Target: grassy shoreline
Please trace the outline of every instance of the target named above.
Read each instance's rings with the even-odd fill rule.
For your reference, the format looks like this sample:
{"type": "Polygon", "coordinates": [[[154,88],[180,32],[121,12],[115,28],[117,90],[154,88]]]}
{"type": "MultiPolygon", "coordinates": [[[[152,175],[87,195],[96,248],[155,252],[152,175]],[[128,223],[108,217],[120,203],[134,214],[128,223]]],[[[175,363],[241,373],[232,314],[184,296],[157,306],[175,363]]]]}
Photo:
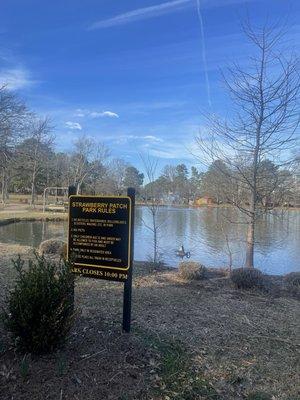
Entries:
{"type": "Polygon", "coordinates": [[[17,213],[13,211],[1,212],[0,215],[0,226],[2,226],[14,223],[21,222],[47,221],[65,221],[69,218],[67,213],[59,213],[47,212],[43,213],[42,211],[32,211],[26,210],[28,211],[23,211],[17,213]]]}
{"type": "MultiPolygon", "coordinates": [[[[84,278],[77,278],[75,294],[77,313],[75,325],[65,347],[54,354],[37,358],[21,355],[15,352],[10,339],[0,325],[0,397],[4,400],[15,398],[22,400],[104,398],[116,400],[176,400],[207,399],[224,400],[235,399],[258,400],[298,400],[300,394],[297,379],[299,372],[299,301],[285,292],[244,291],[233,289],[227,279],[217,275],[203,281],[185,282],[173,268],[150,272],[148,266],[142,263],[135,263],[133,284],[133,310],[132,333],[128,335],[121,332],[123,284],[84,278]]],[[[13,284],[14,276],[10,259],[20,252],[25,258],[31,257],[31,250],[23,246],[1,244],[0,249],[0,287],[3,294],[13,284]]],[[[0,308],[4,301],[1,297],[0,308]]]]}

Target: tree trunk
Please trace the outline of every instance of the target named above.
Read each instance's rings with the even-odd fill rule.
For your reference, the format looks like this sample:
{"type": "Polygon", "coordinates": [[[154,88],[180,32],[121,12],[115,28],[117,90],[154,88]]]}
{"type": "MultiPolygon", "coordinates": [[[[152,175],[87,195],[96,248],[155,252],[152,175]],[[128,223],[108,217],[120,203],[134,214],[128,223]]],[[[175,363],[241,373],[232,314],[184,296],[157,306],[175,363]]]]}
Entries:
{"type": "Polygon", "coordinates": [[[37,173],[38,173],[39,163],[38,151],[41,140],[41,138],[42,137],[38,136],[34,151],[33,164],[32,176],[31,189],[31,206],[34,206],[35,202],[35,189],[37,173]]]}
{"type": "Polygon", "coordinates": [[[263,51],[260,70],[259,90],[260,102],[260,106],[259,117],[257,122],[256,135],[256,141],[254,149],[253,160],[253,173],[251,189],[251,194],[249,210],[249,218],[247,236],[246,261],[244,265],[248,268],[254,268],[254,240],[255,224],[257,204],[257,177],[259,162],[259,153],[261,149],[261,143],[262,127],[264,119],[265,104],[264,95],[263,85],[265,64],[265,50],[263,47],[263,51]]]}
{"type": "Polygon", "coordinates": [[[157,235],[156,220],[156,216],[154,212],[153,213],[152,215],[153,219],[153,235],[154,233],[153,240],[153,260],[154,266],[156,266],[157,260],[157,235]]]}
{"type": "Polygon", "coordinates": [[[8,190],[9,184],[9,178],[7,174],[7,170],[3,169],[2,172],[2,180],[1,187],[2,185],[1,192],[1,200],[3,204],[4,205],[5,205],[9,198],[8,190]]]}
{"type": "Polygon", "coordinates": [[[254,268],[254,218],[251,217],[251,218],[248,224],[247,237],[246,257],[245,267],[248,268],[254,268]]]}
{"type": "Polygon", "coordinates": [[[5,204],[6,197],[5,193],[6,189],[5,188],[6,184],[5,186],[5,171],[3,168],[2,173],[2,188],[1,199],[4,206],[5,204]]]}
{"type": "Polygon", "coordinates": [[[34,206],[35,200],[35,186],[34,181],[32,181],[31,190],[31,206],[34,206]]]}
{"type": "Polygon", "coordinates": [[[250,213],[248,222],[247,237],[246,257],[245,266],[247,268],[254,268],[254,242],[255,222],[256,200],[256,184],[254,184],[254,187],[252,191],[250,202],[249,213],[250,213]]]}
{"type": "Polygon", "coordinates": [[[31,190],[31,206],[34,206],[35,200],[35,189],[36,173],[36,164],[35,162],[32,175],[31,190]]]}

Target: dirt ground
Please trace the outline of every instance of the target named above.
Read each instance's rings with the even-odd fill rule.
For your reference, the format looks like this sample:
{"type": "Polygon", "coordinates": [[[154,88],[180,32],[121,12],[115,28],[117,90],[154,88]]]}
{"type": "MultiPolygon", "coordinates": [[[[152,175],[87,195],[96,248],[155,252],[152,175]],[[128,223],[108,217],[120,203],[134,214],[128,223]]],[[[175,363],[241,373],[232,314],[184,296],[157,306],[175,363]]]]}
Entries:
{"type": "MultiPolygon", "coordinates": [[[[183,281],[174,269],[150,272],[146,265],[136,264],[133,287],[133,312],[132,331],[129,335],[121,332],[122,309],[122,284],[78,277],[75,292],[77,314],[75,325],[64,348],[53,354],[37,358],[16,353],[12,341],[0,326],[0,400],[85,399],[148,400],[199,399],[300,400],[299,367],[300,309],[298,300],[281,288],[281,278],[275,279],[270,290],[265,292],[243,291],[233,289],[226,277],[214,276],[207,280],[190,283],[183,281]]],[[[30,250],[24,247],[0,245],[0,272],[1,306],[3,305],[3,295],[13,283],[14,273],[9,260],[18,253],[29,258],[30,250]]]]}

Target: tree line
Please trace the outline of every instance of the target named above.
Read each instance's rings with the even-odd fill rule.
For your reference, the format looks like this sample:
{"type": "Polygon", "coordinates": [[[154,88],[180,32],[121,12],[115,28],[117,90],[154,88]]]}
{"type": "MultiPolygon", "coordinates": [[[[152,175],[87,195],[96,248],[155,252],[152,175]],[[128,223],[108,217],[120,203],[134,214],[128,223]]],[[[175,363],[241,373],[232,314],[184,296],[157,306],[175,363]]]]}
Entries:
{"type": "MultiPolygon", "coordinates": [[[[150,193],[160,203],[188,204],[202,197],[208,196],[216,203],[246,204],[249,199],[249,190],[243,184],[239,184],[239,178],[242,170],[244,176],[251,175],[251,166],[245,165],[240,160],[240,165],[234,169],[221,159],[213,160],[204,173],[194,166],[189,170],[186,164],[166,165],[158,176],[149,181],[136,167],[121,159],[112,158],[110,149],[101,142],[83,135],[74,141],[72,150],[65,152],[56,151],[53,125],[48,118],[41,118],[34,114],[16,94],[3,87],[0,90],[0,141],[1,199],[3,204],[7,201],[10,193],[29,194],[31,204],[35,203],[37,194],[42,194],[46,187],[61,187],[76,186],[78,193],[123,193],[127,187],[135,187],[140,199],[145,200],[150,193]]],[[[266,158],[259,165],[257,172],[257,182],[258,198],[262,207],[277,205],[295,204],[299,192],[298,171],[278,165],[266,158]]]]}
{"type": "Polygon", "coordinates": [[[54,129],[49,118],[41,118],[30,111],[18,95],[10,91],[4,85],[0,90],[0,141],[1,197],[2,203],[6,204],[10,193],[30,194],[30,204],[35,204],[37,195],[42,193],[46,187],[66,187],[73,185],[77,188],[77,192],[98,193],[121,193],[127,186],[141,187],[143,183],[143,175],[133,166],[121,159],[112,159],[108,148],[102,143],[86,136],[82,136],[76,139],[70,152],[64,152],[56,151],[55,144],[54,129]]]}
{"type": "MultiPolygon", "coordinates": [[[[152,191],[158,199],[167,203],[173,202],[177,204],[186,204],[195,203],[199,198],[208,197],[214,204],[247,204],[249,201],[249,190],[242,185],[238,185],[238,176],[221,160],[216,160],[209,165],[206,172],[202,172],[193,165],[189,171],[185,164],[180,164],[176,166],[168,165],[164,167],[161,175],[154,181],[145,185],[145,193],[150,192],[149,186],[153,186],[152,191]]],[[[296,206],[300,201],[300,163],[298,162],[292,164],[291,168],[281,167],[270,160],[266,159],[260,163],[258,174],[258,196],[261,207],[288,206],[296,206]]],[[[245,168],[244,173],[251,174],[251,168],[248,167],[248,173],[245,168]]],[[[240,170],[244,169],[241,163],[240,170]]]]}
{"type": "Polygon", "coordinates": [[[283,31],[277,27],[266,25],[255,31],[247,21],[242,28],[252,48],[252,56],[246,65],[234,63],[223,74],[223,81],[230,99],[230,110],[225,118],[211,113],[204,113],[206,123],[196,139],[198,147],[198,160],[208,168],[204,172],[193,166],[189,172],[186,164],[166,165],[157,177],[157,162],[144,159],[146,179],[138,169],[121,159],[112,159],[110,151],[103,143],[85,136],[79,137],[74,143],[73,149],[68,152],[56,152],[53,130],[50,119],[40,117],[31,112],[19,97],[4,86],[0,88],[0,139],[1,199],[4,204],[12,192],[30,194],[31,204],[35,203],[37,194],[41,194],[45,187],[54,186],[65,187],[75,185],[78,193],[122,193],[129,185],[136,188],[138,197],[148,205],[153,221],[154,243],[157,237],[157,207],[162,203],[176,203],[189,204],[199,197],[208,196],[217,204],[226,203],[237,207],[246,219],[247,229],[246,267],[254,267],[255,222],[261,215],[277,206],[292,205],[296,206],[300,204],[299,107],[300,82],[299,67],[299,57],[283,48],[283,31]]]}

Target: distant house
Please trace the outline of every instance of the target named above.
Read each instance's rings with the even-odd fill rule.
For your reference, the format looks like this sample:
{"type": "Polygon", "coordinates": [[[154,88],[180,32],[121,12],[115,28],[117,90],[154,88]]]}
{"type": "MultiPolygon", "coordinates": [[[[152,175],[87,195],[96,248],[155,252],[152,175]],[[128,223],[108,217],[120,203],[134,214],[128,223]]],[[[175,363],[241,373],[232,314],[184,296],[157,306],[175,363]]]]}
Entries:
{"type": "Polygon", "coordinates": [[[194,204],[195,205],[199,206],[210,205],[214,204],[214,199],[212,197],[206,196],[205,196],[195,199],[194,204]]]}

